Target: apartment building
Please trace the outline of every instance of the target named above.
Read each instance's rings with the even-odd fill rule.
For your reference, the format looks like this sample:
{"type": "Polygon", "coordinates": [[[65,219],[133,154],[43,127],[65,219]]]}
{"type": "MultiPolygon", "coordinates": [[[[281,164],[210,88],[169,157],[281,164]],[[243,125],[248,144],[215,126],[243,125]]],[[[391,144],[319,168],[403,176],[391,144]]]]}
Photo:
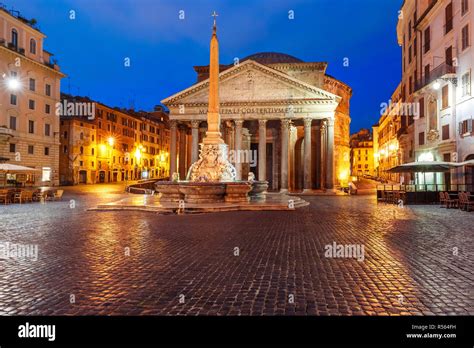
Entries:
{"type": "Polygon", "coordinates": [[[59,185],[59,117],[55,114],[56,106],[60,99],[60,80],[65,76],[52,58],[52,54],[44,49],[44,40],[46,36],[36,26],[36,21],[25,19],[18,11],[9,11],[0,6],[0,161],[35,168],[35,174],[22,175],[18,174],[0,174],[8,177],[0,179],[35,185],[59,185]]]}
{"type": "MultiPolygon", "coordinates": [[[[414,118],[413,134],[414,146],[414,160],[419,161],[437,161],[460,162],[474,158],[474,133],[473,126],[474,102],[471,85],[474,60],[474,51],[471,47],[474,34],[474,2],[470,0],[407,0],[403,3],[397,28],[398,40],[402,48],[403,70],[402,84],[408,92],[404,101],[417,103],[420,114],[414,118]]],[[[429,174],[419,178],[419,183],[458,184],[474,184],[474,171],[472,167],[462,167],[447,173],[429,174]]]]}
{"type": "Polygon", "coordinates": [[[375,176],[374,167],[374,155],[373,140],[372,135],[370,130],[366,129],[361,129],[360,131],[352,135],[350,139],[351,151],[351,175],[359,177],[366,175],[375,176]]]}
{"type": "Polygon", "coordinates": [[[62,94],[62,103],[66,105],[75,105],[74,110],[93,110],[92,116],[86,113],[61,116],[61,132],[60,175],[62,184],[91,184],[117,182],[153,178],[164,178],[169,176],[169,130],[167,122],[167,113],[158,107],[152,113],[114,108],[84,97],[80,97],[62,94]]]}

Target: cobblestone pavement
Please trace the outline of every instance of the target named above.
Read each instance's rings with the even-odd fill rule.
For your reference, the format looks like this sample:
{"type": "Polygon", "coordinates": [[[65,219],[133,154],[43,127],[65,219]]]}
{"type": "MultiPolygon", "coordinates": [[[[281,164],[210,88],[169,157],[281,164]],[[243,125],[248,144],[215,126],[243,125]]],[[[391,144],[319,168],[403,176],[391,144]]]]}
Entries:
{"type": "Polygon", "coordinates": [[[87,212],[86,208],[121,198],[124,194],[75,190],[65,194],[64,201],[20,205],[0,206],[0,243],[38,244],[38,260],[24,259],[0,259],[0,315],[155,315],[159,314],[182,315],[459,315],[474,314],[472,292],[474,280],[473,253],[474,212],[470,213],[431,206],[400,207],[376,203],[375,196],[336,197],[305,197],[312,205],[293,212],[234,212],[199,215],[160,215],[143,212],[87,212]],[[325,245],[340,244],[358,244],[364,246],[364,259],[325,257],[325,245]]]}

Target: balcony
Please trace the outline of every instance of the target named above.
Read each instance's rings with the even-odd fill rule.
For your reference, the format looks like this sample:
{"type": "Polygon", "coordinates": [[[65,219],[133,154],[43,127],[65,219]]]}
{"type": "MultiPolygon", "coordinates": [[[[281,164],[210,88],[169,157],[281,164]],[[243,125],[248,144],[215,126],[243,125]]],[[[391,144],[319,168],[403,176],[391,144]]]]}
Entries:
{"type": "Polygon", "coordinates": [[[431,83],[436,80],[442,78],[451,77],[448,75],[456,74],[456,67],[452,66],[445,63],[443,63],[436,67],[435,69],[431,70],[428,76],[424,76],[420,79],[415,82],[415,91],[417,91],[423,88],[431,83]]]}
{"type": "Polygon", "coordinates": [[[13,132],[11,129],[4,127],[0,127],[0,143],[7,143],[13,136],[13,132]]]}

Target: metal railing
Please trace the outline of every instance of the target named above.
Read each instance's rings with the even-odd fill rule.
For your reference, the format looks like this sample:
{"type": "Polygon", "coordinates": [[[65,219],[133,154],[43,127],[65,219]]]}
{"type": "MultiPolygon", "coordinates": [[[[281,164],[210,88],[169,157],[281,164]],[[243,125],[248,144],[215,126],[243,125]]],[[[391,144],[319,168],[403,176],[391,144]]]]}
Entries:
{"type": "Polygon", "coordinates": [[[432,70],[430,72],[428,76],[425,75],[416,81],[415,82],[415,91],[416,91],[424,87],[437,79],[441,78],[446,75],[451,74],[455,74],[456,72],[456,67],[449,65],[445,63],[443,63],[438,66],[432,70]]]}

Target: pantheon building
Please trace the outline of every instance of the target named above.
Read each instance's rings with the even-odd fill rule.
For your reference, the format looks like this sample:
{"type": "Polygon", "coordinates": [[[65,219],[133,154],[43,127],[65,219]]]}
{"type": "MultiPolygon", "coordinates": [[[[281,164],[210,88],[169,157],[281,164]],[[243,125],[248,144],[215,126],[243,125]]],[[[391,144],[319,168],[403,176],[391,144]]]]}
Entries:
{"type": "MultiPolygon", "coordinates": [[[[238,179],[247,179],[251,171],[258,180],[267,180],[271,191],[296,191],[317,192],[321,190],[334,190],[337,186],[347,184],[350,168],[349,127],[350,123],[349,104],[352,91],[350,87],[326,73],[327,62],[305,62],[290,55],[279,53],[257,53],[228,65],[220,65],[219,84],[221,127],[221,133],[230,150],[230,157],[236,167],[238,179]]],[[[161,101],[169,110],[171,136],[170,153],[170,173],[179,172],[181,180],[185,178],[189,168],[198,159],[199,145],[205,133],[208,102],[209,66],[195,66],[197,83],[161,101]]]]}

